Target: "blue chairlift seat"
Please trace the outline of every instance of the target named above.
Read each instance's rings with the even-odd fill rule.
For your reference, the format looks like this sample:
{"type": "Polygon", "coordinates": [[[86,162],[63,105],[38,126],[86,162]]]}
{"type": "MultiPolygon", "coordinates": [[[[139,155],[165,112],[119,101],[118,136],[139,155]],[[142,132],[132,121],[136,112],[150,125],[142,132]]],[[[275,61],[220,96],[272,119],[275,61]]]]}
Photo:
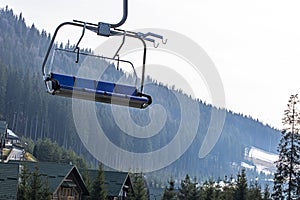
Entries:
{"type": "Polygon", "coordinates": [[[73,97],[81,99],[120,105],[138,108],[145,108],[152,103],[151,96],[138,92],[137,88],[133,86],[119,84],[108,82],[92,80],[71,76],[60,74],[55,73],[51,73],[45,80],[48,92],[52,94],[67,97],[73,97]]]}

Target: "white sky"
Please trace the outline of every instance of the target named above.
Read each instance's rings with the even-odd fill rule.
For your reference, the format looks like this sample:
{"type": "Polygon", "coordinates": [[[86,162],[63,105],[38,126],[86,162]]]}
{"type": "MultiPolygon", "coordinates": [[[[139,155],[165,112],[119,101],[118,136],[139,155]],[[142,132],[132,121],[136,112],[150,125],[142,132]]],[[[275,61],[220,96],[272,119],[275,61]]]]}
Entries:
{"type": "MultiPolygon", "coordinates": [[[[235,112],[249,115],[281,129],[281,119],[288,100],[289,96],[300,91],[300,81],[299,77],[300,67],[300,1],[294,0],[229,0],[225,1],[219,0],[154,0],[150,1],[142,0],[129,0],[129,16],[122,28],[128,30],[143,28],[161,28],[173,30],[185,35],[197,42],[207,53],[214,62],[221,76],[225,90],[227,108],[235,112]]],[[[0,0],[0,7],[7,5],[14,10],[15,14],[22,12],[28,26],[34,23],[39,30],[43,29],[52,34],[58,24],[75,19],[96,23],[102,21],[114,23],[119,21],[122,16],[122,0],[85,0],[54,0],[50,1],[30,0],[0,0]]]]}

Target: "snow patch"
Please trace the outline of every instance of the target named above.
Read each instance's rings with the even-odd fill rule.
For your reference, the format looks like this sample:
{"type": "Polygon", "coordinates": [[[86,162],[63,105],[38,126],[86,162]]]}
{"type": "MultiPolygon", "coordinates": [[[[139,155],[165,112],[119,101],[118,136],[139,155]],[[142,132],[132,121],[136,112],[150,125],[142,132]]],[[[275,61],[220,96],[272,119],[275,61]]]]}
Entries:
{"type": "Polygon", "coordinates": [[[241,162],[241,166],[247,169],[255,170],[253,169],[255,169],[255,166],[253,165],[247,164],[249,163],[241,162]]]}
{"type": "Polygon", "coordinates": [[[263,150],[255,147],[251,147],[248,154],[248,157],[258,159],[262,161],[268,162],[269,163],[273,163],[279,159],[277,158],[279,158],[277,154],[274,154],[263,150]]]}
{"type": "Polygon", "coordinates": [[[274,173],[276,169],[275,165],[275,161],[277,161],[279,157],[278,156],[278,155],[252,146],[253,147],[247,148],[245,150],[245,159],[251,163],[252,164],[243,163],[242,161],[241,166],[242,166],[246,168],[255,170],[260,173],[265,173],[263,174],[269,175],[274,173]]]}

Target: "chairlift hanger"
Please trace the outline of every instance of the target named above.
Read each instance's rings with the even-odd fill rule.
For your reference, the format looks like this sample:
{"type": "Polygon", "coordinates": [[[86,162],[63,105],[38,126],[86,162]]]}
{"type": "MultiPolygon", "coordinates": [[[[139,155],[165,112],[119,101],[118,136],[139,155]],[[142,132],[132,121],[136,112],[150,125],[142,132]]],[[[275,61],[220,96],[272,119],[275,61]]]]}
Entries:
{"type": "MultiPolygon", "coordinates": [[[[119,23],[113,24],[101,22],[97,24],[74,20],[71,22],[65,22],[60,24],[56,29],[52,38],[44,59],[42,66],[42,71],[44,80],[48,93],[55,95],[82,99],[100,102],[120,105],[138,108],[145,108],[151,104],[152,100],[151,96],[143,93],[145,76],[145,71],[147,47],[146,41],[153,43],[154,47],[158,47],[158,44],[155,39],[161,39],[163,44],[167,43],[163,36],[149,32],[145,34],[143,33],[138,33],[130,31],[126,31],[118,28],[125,23],[128,13],[128,0],[123,0],[123,16],[119,23]],[[124,63],[125,62],[130,63],[134,70],[133,64],[129,61],[119,59],[119,54],[118,54],[125,42],[125,37],[130,37],[138,39],[143,43],[143,59],[142,74],[140,90],[135,86],[124,85],[108,82],[85,79],[77,77],[50,72],[47,75],[45,67],[52,49],[58,32],[60,28],[67,25],[72,26],[81,27],[83,30],[81,35],[73,51],[77,56],[76,62],[78,63],[81,54],[79,47],[80,42],[84,36],[86,30],[92,31],[98,35],[107,37],[114,36],[123,36],[122,42],[113,58],[104,58],[111,60],[124,63]]],[[[92,56],[98,57],[94,55],[88,55],[92,56]]]]}

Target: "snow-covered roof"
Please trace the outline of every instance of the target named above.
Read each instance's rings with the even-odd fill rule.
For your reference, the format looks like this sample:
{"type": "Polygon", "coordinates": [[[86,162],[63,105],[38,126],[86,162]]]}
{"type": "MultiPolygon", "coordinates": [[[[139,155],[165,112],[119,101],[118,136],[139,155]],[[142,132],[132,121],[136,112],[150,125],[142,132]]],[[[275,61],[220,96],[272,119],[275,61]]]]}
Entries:
{"type": "Polygon", "coordinates": [[[11,139],[19,139],[19,136],[15,134],[12,130],[8,129],[7,128],[8,138],[11,139]]]}

